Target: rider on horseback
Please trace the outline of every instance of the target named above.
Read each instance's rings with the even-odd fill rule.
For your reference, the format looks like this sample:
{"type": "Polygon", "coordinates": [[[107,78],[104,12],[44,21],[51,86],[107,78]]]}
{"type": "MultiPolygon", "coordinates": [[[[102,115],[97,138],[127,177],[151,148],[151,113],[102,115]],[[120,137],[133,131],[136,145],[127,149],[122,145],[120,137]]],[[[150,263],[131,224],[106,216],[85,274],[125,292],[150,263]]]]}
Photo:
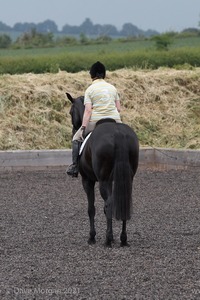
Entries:
{"type": "Polygon", "coordinates": [[[97,122],[102,119],[109,118],[114,119],[116,122],[121,123],[120,112],[120,102],[118,93],[115,87],[111,84],[105,81],[106,71],[105,66],[101,62],[97,61],[96,63],[92,65],[90,71],[90,75],[92,80],[92,84],[88,87],[85,93],[84,102],[85,108],[82,123],[82,125],[79,129],[75,134],[72,141],[72,160],[73,164],[68,167],[67,174],[73,177],[78,177],[78,158],[80,145],[84,138],[85,134],[89,133],[94,129],[97,122]]]}

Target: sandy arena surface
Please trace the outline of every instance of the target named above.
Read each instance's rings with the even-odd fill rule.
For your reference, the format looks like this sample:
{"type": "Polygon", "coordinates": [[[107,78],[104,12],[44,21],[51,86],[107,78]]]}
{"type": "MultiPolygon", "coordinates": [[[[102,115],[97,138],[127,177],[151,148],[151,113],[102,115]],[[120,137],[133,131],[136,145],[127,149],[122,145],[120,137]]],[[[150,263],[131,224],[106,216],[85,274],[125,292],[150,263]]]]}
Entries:
{"type": "Polygon", "coordinates": [[[119,237],[121,229],[121,222],[114,221],[114,233],[115,241],[112,248],[104,248],[106,224],[103,208],[103,201],[96,186],[96,218],[97,240],[95,245],[88,245],[89,220],[87,214],[87,202],[81,183],[81,178],[73,179],[68,177],[63,169],[42,171],[0,172],[0,300],[76,299],[93,300],[120,300],[124,299],[139,300],[184,300],[200,299],[200,172],[174,171],[162,172],[139,170],[136,176],[134,185],[133,218],[127,223],[129,247],[120,247],[119,237]]]}

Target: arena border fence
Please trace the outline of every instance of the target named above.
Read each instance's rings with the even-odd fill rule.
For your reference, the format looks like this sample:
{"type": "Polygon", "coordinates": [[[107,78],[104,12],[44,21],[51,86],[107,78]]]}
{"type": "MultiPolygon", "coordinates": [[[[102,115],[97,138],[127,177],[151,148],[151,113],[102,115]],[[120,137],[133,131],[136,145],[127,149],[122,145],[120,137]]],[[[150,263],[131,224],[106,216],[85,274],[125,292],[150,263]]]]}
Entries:
{"type": "MultiPolygon", "coordinates": [[[[61,150],[18,150],[0,151],[0,171],[19,170],[31,169],[34,170],[42,170],[50,168],[66,168],[71,162],[71,150],[67,149],[63,149],[61,150]]],[[[191,170],[200,172],[200,150],[186,150],[158,148],[147,147],[147,148],[140,148],[139,168],[144,169],[171,170],[171,169],[180,170],[185,170],[189,169],[191,170]]]]}

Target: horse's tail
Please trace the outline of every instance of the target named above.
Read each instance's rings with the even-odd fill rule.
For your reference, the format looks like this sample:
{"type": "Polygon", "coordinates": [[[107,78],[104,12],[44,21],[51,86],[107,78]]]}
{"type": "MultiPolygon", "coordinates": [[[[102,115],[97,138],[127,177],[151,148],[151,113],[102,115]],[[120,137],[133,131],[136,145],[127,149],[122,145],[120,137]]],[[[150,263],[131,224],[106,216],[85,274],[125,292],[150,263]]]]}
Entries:
{"type": "Polygon", "coordinates": [[[114,176],[113,199],[113,214],[116,219],[125,221],[131,218],[132,208],[132,190],[133,172],[130,165],[129,158],[129,148],[126,142],[126,137],[118,132],[115,137],[115,159],[114,172],[113,176],[114,176]]]}

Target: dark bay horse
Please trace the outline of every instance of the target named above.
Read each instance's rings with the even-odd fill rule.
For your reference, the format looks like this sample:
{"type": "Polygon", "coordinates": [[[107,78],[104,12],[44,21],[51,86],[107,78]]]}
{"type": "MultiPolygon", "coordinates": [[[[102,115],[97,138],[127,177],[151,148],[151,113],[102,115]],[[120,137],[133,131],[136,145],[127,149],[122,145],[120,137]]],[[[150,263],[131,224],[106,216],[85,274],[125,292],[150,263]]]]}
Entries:
{"type": "MultiPolygon", "coordinates": [[[[105,119],[98,122],[86,144],[80,157],[79,166],[80,173],[82,177],[82,181],[83,187],[87,195],[88,203],[88,211],[90,222],[90,234],[88,242],[90,243],[95,243],[95,237],[96,235],[94,217],[95,217],[95,208],[94,204],[95,200],[95,193],[94,188],[96,182],[99,182],[99,187],[100,193],[105,202],[104,209],[107,221],[106,242],[106,246],[111,246],[113,239],[112,219],[113,215],[117,220],[122,220],[122,231],[120,237],[122,247],[127,244],[126,221],[130,219],[131,215],[132,201],[132,189],[133,179],[138,167],[139,151],[139,145],[137,136],[131,128],[125,124],[121,123],[117,123],[111,119],[105,119]]],[[[73,128],[73,134],[81,126],[84,109],[83,96],[74,99],[69,93],[65,93],[72,104],[70,112],[73,128]]]]}

